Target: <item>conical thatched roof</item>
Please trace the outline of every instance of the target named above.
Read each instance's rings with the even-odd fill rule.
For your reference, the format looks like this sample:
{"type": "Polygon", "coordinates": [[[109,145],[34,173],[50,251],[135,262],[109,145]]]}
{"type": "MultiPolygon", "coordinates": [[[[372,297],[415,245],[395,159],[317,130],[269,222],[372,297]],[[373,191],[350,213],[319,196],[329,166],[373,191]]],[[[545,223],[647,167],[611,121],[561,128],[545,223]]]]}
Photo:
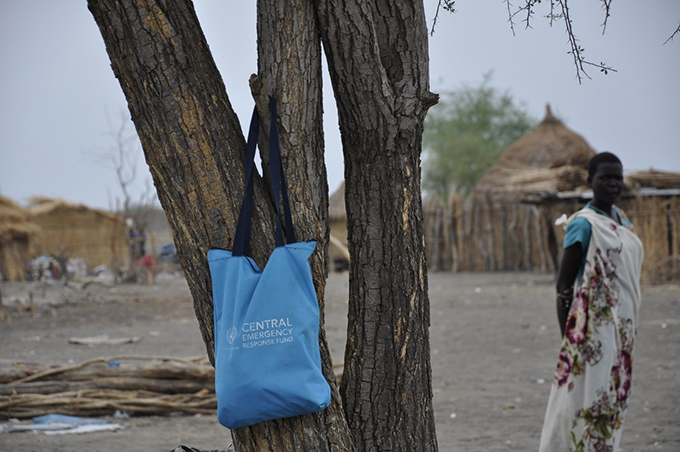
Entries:
{"type": "Polygon", "coordinates": [[[548,104],[545,118],[535,129],[512,144],[498,161],[477,184],[476,191],[493,192],[553,192],[571,190],[586,184],[588,160],[596,153],[582,136],[569,129],[553,115],[548,104]]]}

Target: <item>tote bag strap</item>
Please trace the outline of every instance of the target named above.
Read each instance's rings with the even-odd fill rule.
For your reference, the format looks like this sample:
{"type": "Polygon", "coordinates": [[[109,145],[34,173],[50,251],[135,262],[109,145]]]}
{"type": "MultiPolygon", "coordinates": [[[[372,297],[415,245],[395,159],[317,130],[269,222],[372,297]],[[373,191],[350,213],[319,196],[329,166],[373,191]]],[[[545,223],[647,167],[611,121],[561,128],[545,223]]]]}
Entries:
{"type": "MultiPolygon", "coordinates": [[[[273,191],[276,208],[276,247],[283,246],[284,242],[280,217],[280,192],[282,195],[282,200],[286,229],[286,243],[292,243],[296,242],[291,216],[286,182],[281,161],[281,156],[276,117],[276,102],[270,95],[270,103],[271,121],[269,141],[269,160],[273,191]]],[[[250,235],[252,216],[254,158],[259,134],[260,122],[259,115],[255,106],[250,124],[245,158],[244,197],[236,230],[232,250],[232,256],[250,255],[250,235]]]]}
{"type": "Polygon", "coordinates": [[[276,238],[276,247],[284,246],[283,235],[281,230],[280,211],[280,205],[279,192],[282,196],[283,212],[286,225],[286,243],[295,243],[296,239],[293,226],[286,181],[281,159],[281,154],[278,134],[277,121],[276,102],[274,98],[270,96],[269,102],[271,117],[269,148],[270,168],[277,217],[276,238]]]}
{"type": "Polygon", "coordinates": [[[260,119],[256,107],[252,115],[249,130],[246,152],[245,156],[244,197],[236,230],[232,250],[232,255],[236,256],[249,255],[249,242],[251,226],[253,187],[253,176],[254,160],[260,125],[260,119]]]}

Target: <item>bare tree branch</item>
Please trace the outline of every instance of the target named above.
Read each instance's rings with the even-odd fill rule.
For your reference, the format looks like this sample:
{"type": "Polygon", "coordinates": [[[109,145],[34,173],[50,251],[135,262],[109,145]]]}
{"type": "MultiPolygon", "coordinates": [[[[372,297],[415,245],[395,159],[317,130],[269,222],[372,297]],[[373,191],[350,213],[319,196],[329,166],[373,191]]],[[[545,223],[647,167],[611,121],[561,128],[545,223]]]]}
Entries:
{"type": "Polygon", "coordinates": [[[680,31],[680,24],[679,24],[675,31],[672,34],[664,43],[663,45],[664,45],[670,41],[674,39],[675,35],[677,35],[680,31]]]}
{"type": "MultiPolygon", "coordinates": [[[[137,180],[138,172],[138,158],[141,153],[141,149],[138,138],[134,130],[130,130],[132,124],[125,112],[121,112],[119,122],[115,127],[107,112],[107,119],[109,134],[113,141],[108,151],[94,152],[96,162],[113,169],[122,193],[122,204],[123,212],[126,216],[133,215],[132,209],[134,193],[131,189],[137,180]]],[[[147,200],[153,200],[156,191],[149,187],[147,180],[146,186],[140,197],[140,203],[151,205],[147,200]]]]}
{"type": "Polygon", "coordinates": [[[551,0],[550,3],[550,10],[549,17],[550,21],[549,23],[550,27],[552,27],[554,23],[554,22],[557,18],[557,16],[555,12],[555,0],[551,0]]]}
{"type": "Polygon", "coordinates": [[[573,56],[576,69],[577,78],[580,84],[582,80],[581,77],[581,72],[590,79],[589,76],[583,67],[583,59],[582,54],[584,49],[578,45],[578,40],[574,34],[572,26],[573,25],[569,13],[569,9],[567,4],[567,0],[558,0],[562,11],[562,15],[564,20],[569,42],[571,49],[569,53],[573,56]]]}
{"type": "Polygon", "coordinates": [[[602,25],[603,28],[602,33],[604,36],[606,29],[607,23],[610,16],[610,12],[611,4],[613,0],[601,0],[603,4],[603,8],[605,13],[605,16],[604,21],[602,25]]]}
{"type": "Polygon", "coordinates": [[[455,0],[438,0],[437,6],[430,33],[430,36],[434,35],[434,30],[438,19],[440,8],[451,13],[455,13],[455,0]]]}
{"type": "MultiPolygon", "coordinates": [[[[606,75],[610,72],[617,72],[614,68],[603,62],[595,63],[586,59],[584,53],[584,48],[580,46],[579,41],[574,33],[568,0],[549,0],[549,13],[543,17],[548,18],[551,28],[555,21],[563,20],[567,34],[570,48],[568,54],[572,55],[576,72],[576,77],[580,85],[584,76],[589,79],[591,78],[586,69],[592,67],[596,68],[606,75]]],[[[532,28],[531,24],[536,12],[535,7],[543,2],[539,0],[522,0],[518,6],[514,7],[510,0],[504,0],[507,9],[509,25],[514,37],[516,18],[521,15],[521,20],[525,25],[525,29],[532,28]]],[[[436,12],[431,31],[432,35],[439,15],[440,8],[453,12],[454,1],[448,0],[438,0],[436,12]]],[[[602,24],[602,33],[605,33],[613,0],[599,0],[602,4],[602,8],[604,12],[604,20],[602,24]]],[[[677,29],[666,42],[670,40],[680,32],[680,24],[677,29]]]]}
{"type": "MultiPolygon", "coordinates": [[[[591,66],[597,68],[606,75],[609,72],[618,72],[614,69],[603,62],[598,63],[594,63],[585,59],[584,53],[584,49],[578,44],[579,40],[577,39],[573,30],[573,24],[569,12],[569,7],[566,0],[557,0],[562,10],[562,15],[565,25],[571,50],[569,53],[573,56],[575,67],[576,65],[576,74],[579,84],[582,82],[582,75],[591,79],[584,66],[591,66]]],[[[606,5],[606,15],[609,16],[609,7],[612,0],[602,0],[606,5]]],[[[606,27],[606,17],[604,26],[606,27]]]]}
{"type": "Polygon", "coordinates": [[[508,15],[508,21],[514,37],[515,35],[514,25],[513,18],[514,16],[511,11],[511,5],[509,0],[506,0],[507,9],[508,15]]]}
{"type": "MultiPolygon", "coordinates": [[[[545,16],[549,21],[551,26],[558,20],[563,20],[565,25],[571,51],[567,52],[572,56],[576,70],[576,76],[580,85],[583,76],[591,78],[586,71],[586,67],[595,67],[605,74],[609,72],[616,72],[616,70],[603,62],[599,63],[594,63],[585,59],[584,52],[584,48],[579,45],[579,41],[574,33],[572,20],[570,16],[570,12],[568,0],[550,0],[550,12],[545,16]]],[[[515,17],[521,14],[525,17],[521,20],[525,23],[525,28],[531,28],[531,21],[535,14],[535,8],[537,4],[541,3],[541,0],[526,0],[513,11],[513,6],[509,0],[505,0],[508,12],[510,27],[514,35],[515,17]]],[[[610,13],[611,4],[613,0],[601,0],[605,16],[603,24],[603,34],[604,34],[610,13]]]]}
{"type": "MultiPolygon", "coordinates": [[[[508,21],[514,37],[515,33],[515,28],[514,30],[515,20],[514,22],[515,17],[521,13],[525,13],[525,17],[521,21],[525,23],[525,29],[531,28],[531,21],[535,13],[534,6],[542,1],[538,0],[524,0],[525,2],[523,6],[519,6],[516,11],[513,12],[513,6],[509,0],[505,0],[506,5],[508,14],[508,21]]],[[[545,16],[551,18],[551,25],[552,23],[552,14],[545,16]]],[[[551,0],[551,10],[554,2],[554,0],[551,0]]]]}

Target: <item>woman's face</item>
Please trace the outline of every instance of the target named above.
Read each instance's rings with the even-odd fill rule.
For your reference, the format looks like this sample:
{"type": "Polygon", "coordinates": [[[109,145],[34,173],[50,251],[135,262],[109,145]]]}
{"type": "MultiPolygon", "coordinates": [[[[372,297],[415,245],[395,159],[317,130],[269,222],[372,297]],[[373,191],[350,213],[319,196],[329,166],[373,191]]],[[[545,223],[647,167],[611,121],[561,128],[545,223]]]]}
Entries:
{"type": "Polygon", "coordinates": [[[623,169],[621,164],[610,162],[603,162],[598,165],[597,169],[590,182],[594,199],[605,204],[613,204],[621,194],[623,190],[623,169]]]}

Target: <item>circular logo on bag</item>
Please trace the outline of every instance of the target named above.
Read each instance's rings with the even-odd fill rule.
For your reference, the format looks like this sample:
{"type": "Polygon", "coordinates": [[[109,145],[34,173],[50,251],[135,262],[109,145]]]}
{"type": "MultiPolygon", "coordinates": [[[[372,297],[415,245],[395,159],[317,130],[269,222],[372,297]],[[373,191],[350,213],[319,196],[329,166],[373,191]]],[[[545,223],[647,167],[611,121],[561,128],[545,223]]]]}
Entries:
{"type": "Polygon", "coordinates": [[[227,331],[227,340],[228,344],[233,344],[238,334],[238,331],[234,326],[227,331]]]}

